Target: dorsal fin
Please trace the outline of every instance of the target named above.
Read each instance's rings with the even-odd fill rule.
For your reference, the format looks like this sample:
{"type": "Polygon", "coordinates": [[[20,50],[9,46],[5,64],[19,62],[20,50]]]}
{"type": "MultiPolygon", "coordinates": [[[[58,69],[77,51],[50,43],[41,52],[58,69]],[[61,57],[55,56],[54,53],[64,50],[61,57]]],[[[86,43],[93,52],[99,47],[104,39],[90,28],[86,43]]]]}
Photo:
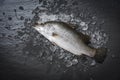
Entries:
{"type": "Polygon", "coordinates": [[[87,44],[91,43],[90,42],[90,38],[91,40],[90,36],[87,35],[80,32],[77,33],[79,34],[81,39],[87,44]]]}

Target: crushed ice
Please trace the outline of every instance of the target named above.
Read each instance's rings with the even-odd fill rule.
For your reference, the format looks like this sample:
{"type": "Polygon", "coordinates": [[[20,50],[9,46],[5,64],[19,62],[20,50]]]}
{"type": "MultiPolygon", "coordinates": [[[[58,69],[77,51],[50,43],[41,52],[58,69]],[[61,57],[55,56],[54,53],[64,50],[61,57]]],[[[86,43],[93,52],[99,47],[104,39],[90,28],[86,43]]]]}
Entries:
{"type": "MultiPolygon", "coordinates": [[[[90,36],[91,38],[91,43],[90,45],[96,48],[101,47],[106,44],[106,43],[108,39],[107,34],[101,30],[97,28],[99,27],[96,26],[92,27],[88,25],[95,25],[96,23],[95,21],[90,23],[88,22],[83,21],[79,18],[75,18],[73,14],[68,14],[70,15],[62,13],[54,14],[50,13],[52,14],[49,13],[49,14],[46,12],[42,12],[44,13],[39,13],[39,15],[38,15],[40,19],[39,18],[39,22],[43,23],[47,21],[61,21],[73,24],[78,25],[78,27],[76,27],[76,30],[79,32],[81,32],[90,36]],[[92,29],[89,29],[90,28],[92,29]]],[[[70,66],[78,64],[78,59],[73,57],[72,54],[70,54],[68,55],[69,52],[66,52],[62,49],[58,47],[60,49],[59,51],[61,52],[57,53],[58,60],[59,59],[63,59],[65,63],[66,67],[70,67],[70,66]]],[[[57,47],[50,44],[49,47],[50,45],[50,50],[54,53],[57,49],[55,48],[57,47]]],[[[90,64],[92,66],[96,64],[94,60],[92,60],[90,64]]]]}
{"type": "MultiPolygon", "coordinates": [[[[39,34],[31,27],[32,25],[30,24],[36,22],[34,21],[39,21],[42,23],[46,22],[47,21],[61,21],[75,25],[75,27],[76,31],[81,32],[84,34],[86,34],[91,37],[91,43],[90,45],[96,48],[100,47],[105,46],[108,40],[108,36],[103,30],[99,28],[100,26],[96,23],[100,23],[104,24],[104,22],[103,21],[99,22],[97,21],[97,17],[92,15],[90,21],[84,20],[80,17],[84,17],[84,14],[82,13],[80,13],[76,18],[75,14],[70,13],[68,12],[69,14],[66,13],[67,11],[66,7],[67,9],[69,6],[73,6],[71,10],[77,9],[71,4],[75,1],[70,2],[68,1],[69,4],[68,5],[60,4],[62,5],[58,7],[61,9],[63,9],[64,13],[60,10],[59,9],[51,10],[53,9],[57,6],[57,2],[55,2],[55,0],[46,0],[48,1],[42,0],[39,5],[34,6],[30,6],[28,5],[30,9],[34,8],[34,9],[31,14],[30,12],[32,11],[27,11],[26,9],[26,14],[22,13],[23,16],[24,14],[25,19],[21,21],[16,20],[16,18],[12,18],[14,19],[14,22],[11,24],[15,26],[9,26],[11,30],[14,30],[14,32],[13,34],[9,34],[10,31],[3,31],[7,32],[6,35],[11,35],[11,38],[16,40],[13,41],[19,40],[17,41],[19,42],[15,44],[19,47],[17,47],[16,48],[16,54],[18,50],[19,51],[23,51],[25,54],[26,55],[30,55],[35,56],[41,59],[45,62],[49,61],[55,61],[54,57],[57,57],[59,64],[59,60],[62,60],[62,64],[67,67],[71,67],[73,65],[80,65],[82,61],[80,58],[78,58],[72,54],[68,52],[57,46],[55,46],[40,34],[39,34]],[[55,6],[51,8],[49,7],[53,5],[55,6]],[[44,3],[44,2],[47,4],[46,6],[44,3]],[[23,24],[24,22],[24,26],[23,24]],[[19,46],[18,45],[19,43],[19,46]],[[44,60],[45,58],[45,61],[44,60]]],[[[89,58],[86,60],[88,61],[82,64],[89,63],[87,64],[93,66],[96,64],[95,61],[89,58]]],[[[7,44],[9,44],[11,43],[9,40],[7,44]]],[[[0,32],[0,33],[4,34],[4,32],[0,32]]],[[[5,35],[0,35],[0,36],[4,36],[5,35]]],[[[12,22],[8,22],[6,23],[10,23],[12,22]]],[[[19,15],[21,15],[20,13],[19,15]]],[[[60,0],[57,0],[58,1],[60,0]]],[[[12,44],[13,46],[13,43],[12,44]]]]}

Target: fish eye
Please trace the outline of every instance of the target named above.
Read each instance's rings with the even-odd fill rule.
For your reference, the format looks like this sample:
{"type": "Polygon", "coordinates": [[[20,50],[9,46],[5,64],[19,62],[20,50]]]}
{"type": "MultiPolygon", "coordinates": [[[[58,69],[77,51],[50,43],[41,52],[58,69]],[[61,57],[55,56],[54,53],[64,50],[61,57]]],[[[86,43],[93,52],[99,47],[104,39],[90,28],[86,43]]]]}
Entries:
{"type": "Polygon", "coordinates": [[[35,26],[40,24],[37,22],[34,23],[35,26]]]}
{"type": "Polygon", "coordinates": [[[42,25],[44,25],[44,23],[39,24],[42,25]]]}

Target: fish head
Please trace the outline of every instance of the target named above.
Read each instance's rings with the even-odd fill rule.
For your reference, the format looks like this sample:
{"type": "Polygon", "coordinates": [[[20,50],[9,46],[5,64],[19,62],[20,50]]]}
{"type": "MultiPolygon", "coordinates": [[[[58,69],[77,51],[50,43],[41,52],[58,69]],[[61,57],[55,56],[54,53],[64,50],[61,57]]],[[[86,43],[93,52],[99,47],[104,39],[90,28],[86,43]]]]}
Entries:
{"type": "Polygon", "coordinates": [[[33,27],[33,28],[39,32],[42,32],[40,31],[44,30],[44,25],[45,24],[36,22],[33,27]]]}
{"type": "Polygon", "coordinates": [[[55,29],[52,24],[46,23],[48,24],[44,23],[36,23],[34,26],[35,31],[36,30],[44,36],[50,40],[52,38],[50,37],[54,37],[52,36],[54,31],[55,31],[55,29]]]}

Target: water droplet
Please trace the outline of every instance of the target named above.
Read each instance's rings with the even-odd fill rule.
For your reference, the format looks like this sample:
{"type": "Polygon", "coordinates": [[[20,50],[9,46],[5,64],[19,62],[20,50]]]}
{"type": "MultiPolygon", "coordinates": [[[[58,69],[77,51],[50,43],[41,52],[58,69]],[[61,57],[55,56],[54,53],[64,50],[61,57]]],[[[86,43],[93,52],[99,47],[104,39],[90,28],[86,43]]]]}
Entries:
{"type": "Polygon", "coordinates": [[[23,6],[19,6],[19,8],[20,10],[24,10],[23,6]]]}
{"type": "Polygon", "coordinates": [[[5,15],[5,12],[3,12],[3,15],[5,15]]]}
{"type": "Polygon", "coordinates": [[[24,20],[24,17],[22,16],[21,15],[20,20],[24,20]]]}
{"type": "Polygon", "coordinates": [[[8,20],[12,20],[12,17],[8,17],[8,20]]]}
{"type": "Polygon", "coordinates": [[[0,19],[0,21],[3,21],[3,19],[0,19]]]}

